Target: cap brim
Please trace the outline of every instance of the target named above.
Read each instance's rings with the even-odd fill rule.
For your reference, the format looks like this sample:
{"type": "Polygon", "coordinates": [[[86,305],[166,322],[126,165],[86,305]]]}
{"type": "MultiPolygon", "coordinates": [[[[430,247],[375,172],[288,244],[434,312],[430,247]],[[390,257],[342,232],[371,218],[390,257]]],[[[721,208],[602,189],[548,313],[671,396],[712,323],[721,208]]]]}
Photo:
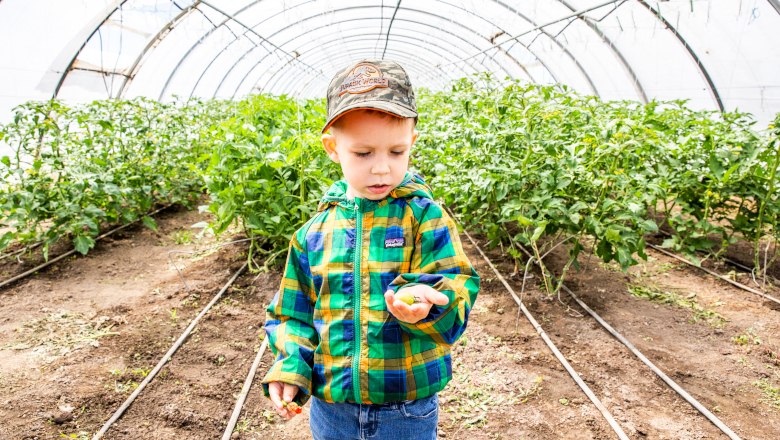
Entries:
{"type": "Polygon", "coordinates": [[[340,110],[329,119],[327,121],[321,133],[325,133],[338,118],[351,111],[362,109],[370,109],[380,111],[399,117],[407,118],[418,117],[418,113],[398,103],[381,100],[377,100],[375,101],[363,101],[347,106],[340,110]]]}

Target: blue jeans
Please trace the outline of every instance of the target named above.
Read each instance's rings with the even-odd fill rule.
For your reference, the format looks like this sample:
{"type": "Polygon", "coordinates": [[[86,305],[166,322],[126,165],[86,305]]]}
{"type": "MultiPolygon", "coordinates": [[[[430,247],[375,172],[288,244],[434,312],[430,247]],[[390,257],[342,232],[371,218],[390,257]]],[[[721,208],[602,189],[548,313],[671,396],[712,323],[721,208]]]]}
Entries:
{"type": "Polygon", "coordinates": [[[315,397],[311,398],[310,425],[314,440],[437,440],[438,398],[435,394],[429,397],[416,400],[378,404],[328,403],[315,397]]]}

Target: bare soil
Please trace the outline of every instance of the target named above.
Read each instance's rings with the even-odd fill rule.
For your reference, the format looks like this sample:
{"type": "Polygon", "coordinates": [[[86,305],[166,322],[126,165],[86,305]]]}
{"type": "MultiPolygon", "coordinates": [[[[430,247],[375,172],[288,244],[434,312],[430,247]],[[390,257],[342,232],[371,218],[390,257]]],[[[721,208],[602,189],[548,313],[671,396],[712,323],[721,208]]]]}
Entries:
{"type": "MultiPolygon", "coordinates": [[[[90,438],[125,400],[197,314],[244,261],[242,244],[230,245],[202,254],[169,254],[170,250],[193,251],[215,245],[214,237],[188,237],[189,226],[206,219],[205,214],[183,210],[166,210],[157,216],[158,232],[136,227],[100,244],[88,256],[70,259],[0,292],[0,439],[90,438]],[[182,269],[186,287],[170,260],[182,269]]],[[[625,273],[592,260],[588,269],[570,273],[568,284],[577,295],[635,344],[648,357],[745,439],[780,439],[780,416],[759,384],[780,385],[777,336],[780,332],[780,315],[773,304],[650,251],[651,260],[625,273]],[[696,318],[690,308],[636,298],[628,292],[633,285],[673,292],[724,319],[696,318]]],[[[554,357],[484,261],[464,236],[464,245],[483,281],[466,333],[454,349],[454,379],[441,394],[440,437],[448,439],[611,439],[616,437],[602,416],[554,357]]],[[[280,272],[242,275],[105,438],[112,439],[220,439],[259,344],[264,310],[280,283],[280,272]]],[[[562,292],[560,299],[539,292],[536,274],[523,293],[524,302],[559,348],[632,439],[706,439],[726,437],[665,385],[562,292]]],[[[307,404],[302,415],[286,422],[276,416],[258,386],[272,356],[266,352],[233,438],[250,439],[310,439],[307,404]]],[[[514,265],[496,249],[488,253],[519,294],[522,275],[509,276],[514,265]]],[[[560,268],[561,254],[549,262],[560,268]]]]}

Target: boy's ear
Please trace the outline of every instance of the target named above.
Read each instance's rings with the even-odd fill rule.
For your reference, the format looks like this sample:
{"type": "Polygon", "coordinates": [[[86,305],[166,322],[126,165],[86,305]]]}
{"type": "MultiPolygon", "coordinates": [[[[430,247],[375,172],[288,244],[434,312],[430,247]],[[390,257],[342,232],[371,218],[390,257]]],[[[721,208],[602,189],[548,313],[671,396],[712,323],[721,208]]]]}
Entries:
{"type": "Polygon", "coordinates": [[[419,133],[416,129],[414,131],[413,129],[413,134],[411,142],[412,147],[415,144],[417,137],[418,139],[419,133]]]}
{"type": "Polygon", "coordinates": [[[337,163],[341,162],[340,161],[336,149],[336,140],[335,136],[329,133],[327,133],[322,135],[321,139],[323,146],[331,160],[337,163]]]}

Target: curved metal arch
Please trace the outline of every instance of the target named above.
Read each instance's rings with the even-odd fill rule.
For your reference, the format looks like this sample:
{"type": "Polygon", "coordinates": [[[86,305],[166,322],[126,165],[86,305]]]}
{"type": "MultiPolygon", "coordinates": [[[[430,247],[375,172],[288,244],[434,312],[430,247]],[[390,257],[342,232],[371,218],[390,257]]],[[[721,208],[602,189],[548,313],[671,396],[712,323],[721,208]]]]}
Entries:
{"type": "Polygon", "coordinates": [[[254,26],[251,27],[245,24],[237,18],[237,14],[231,14],[212,4],[207,0],[200,0],[202,4],[208,6],[222,15],[229,18],[233,22],[246,29],[245,35],[247,31],[252,33],[262,40],[271,45],[274,49],[287,55],[293,61],[297,62],[319,74],[324,75],[322,71],[317,69],[298,59],[295,56],[279,46],[275,44],[255,31],[254,26]]]}
{"type": "MultiPolygon", "coordinates": [[[[404,18],[396,18],[395,21],[402,23],[409,23],[432,28],[442,33],[444,33],[462,41],[467,45],[477,49],[479,48],[472,42],[464,38],[463,37],[448,30],[433,26],[427,23],[404,18]]],[[[519,69],[523,71],[529,78],[534,79],[527,70],[524,65],[512,57],[510,57],[517,65],[519,69]]],[[[365,21],[366,19],[359,18],[355,19],[349,19],[336,22],[335,24],[341,24],[353,21],[365,21]]],[[[298,35],[284,42],[283,45],[289,44],[302,36],[298,35]]],[[[309,29],[311,31],[321,29],[332,25],[334,24],[326,24],[324,25],[309,29]]],[[[449,42],[453,40],[444,40],[437,37],[438,40],[449,42]]],[[[431,35],[424,34],[427,38],[431,35]]],[[[500,64],[496,61],[496,65],[500,66],[500,64]]],[[[506,72],[507,69],[501,68],[506,72]]],[[[405,30],[412,31],[409,29],[403,29],[405,30]]]]}
{"type": "MultiPolygon", "coordinates": [[[[216,96],[223,83],[237,65],[254,50],[254,47],[243,54],[226,72],[216,89],[213,96],[216,96]]],[[[420,22],[415,20],[401,19],[396,19],[396,21],[413,23],[418,25],[431,27],[426,23],[420,22]]],[[[453,33],[437,28],[439,30],[462,40],[466,43],[476,48],[472,43],[453,33]]],[[[336,24],[340,24],[355,21],[367,21],[363,18],[354,18],[337,22],[336,24]]],[[[302,35],[298,35],[280,44],[283,46],[290,44],[302,35]]],[[[309,31],[313,31],[334,25],[330,23],[309,29],[309,31]]],[[[443,41],[449,41],[437,37],[438,40],[443,41]]],[[[469,63],[473,70],[473,64],[469,63]]],[[[525,71],[524,65],[523,70],[525,71]]]]}
{"type": "Polygon", "coordinates": [[[780,0],[767,0],[771,6],[775,9],[778,14],[780,14],[780,0]]]}
{"type": "MultiPolygon", "coordinates": [[[[226,18],[218,25],[216,25],[200,38],[190,48],[179,61],[169,76],[160,94],[158,99],[161,100],[170,83],[171,80],[181,66],[184,61],[194,49],[203,41],[228,22],[232,21],[245,29],[246,31],[240,35],[245,36],[248,32],[253,34],[260,38],[261,42],[266,42],[276,50],[269,50],[265,48],[269,54],[279,51],[287,55],[292,61],[296,61],[304,66],[323,76],[323,72],[316,69],[306,63],[299,60],[294,56],[258,33],[251,27],[238,20],[237,15],[262,1],[258,0],[239,9],[236,13],[230,14],[215,6],[208,1],[204,0],[200,0],[200,3],[209,7],[226,18]]],[[[253,42],[257,46],[261,45],[253,42]]]]}
{"type": "MultiPolygon", "coordinates": [[[[341,37],[337,39],[332,39],[324,42],[320,40],[316,41],[310,41],[309,43],[318,44],[317,49],[321,49],[327,46],[331,46],[333,42],[339,41],[343,41],[357,37],[364,37],[368,36],[372,37],[376,36],[376,32],[371,32],[373,33],[353,34],[346,38],[341,37]]],[[[260,63],[259,62],[252,66],[239,83],[236,89],[238,89],[246,80],[249,75],[260,63]]],[[[442,50],[452,54],[452,51],[432,42],[430,46],[435,46],[442,50]]],[[[275,75],[266,81],[266,85],[260,89],[262,90],[266,90],[268,85],[275,75]]],[[[479,71],[474,66],[470,66],[473,71],[479,71]]],[[[281,66],[277,71],[279,73],[285,66],[281,66]]],[[[468,72],[462,68],[459,69],[465,74],[468,72]]],[[[409,39],[413,39],[413,37],[403,36],[403,38],[409,39]]],[[[308,49],[304,52],[301,52],[301,55],[308,52],[308,49]]],[[[302,46],[297,49],[301,50],[305,46],[302,46]]],[[[446,41],[448,40],[436,39],[439,41],[446,41]]],[[[275,81],[274,86],[277,85],[275,81]]]]}
{"type": "Polygon", "coordinates": [[[493,44],[489,47],[468,56],[462,57],[442,65],[442,67],[453,65],[459,62],[485,55],[491,50],[495,49],[510,41],[514,41],[518,42],[519,38],[532,32],[540,30],[546,27],[571,18],[608,5],[616,3],[618,1],[627,1],[625,0],[607,0],[600,3],[574,12],[566,16],[551,20],[543,24],[535,26],[511,37],[509,39],[499,43],[493,44]]]}
{"type": "MultiPolygon", "coordinates": [[[[402,8],[405,10],[419,13],[422,15],[426,15],[438,18],[444,21],[448,21],[466,30],[475,35],[479,35],[479,33],[459,22],[452,21],[440,15],[420,10],[408,8],[402,8]]],[[[351,7],[334,10],[323,13],[319,13],[308,17],[295,23],[296,24],[320,17],[320,16],[348,10],[370,8],[367,6],[358,6],[356,7],[351,7]]],[[[449,33],[454,36],[469,43],[473,47],[477,47],[472,43],[462,37],[456,35],[451,32],[442,30],[441,28],[434,28],[444,32],[449,33]]],[[[508,76],[512,76],[506,68],[501,63],[494,59],[494,61],[498,67],[504,71],[508,76]]],[[[556,75],[545,65],[544,61],[534,55],[537,60],[542,64],[553,77],[556,75]]],[[[272,35],[275,35],[289,28],[292,24],[278,30],[272,35]]],[[[523,65],[513,57],[507,56],[520,66],[523,65]]],[[[266,58],[260,58],[257,63],[259,64],[263,62],[266,58]]],[[[488,38],[482,37],[486,40],[490,41],[488,38]]],[[[528,51],[532,54],[534,52],[528,51]]]]}
{"type": "MultiPolygon", "coordinates": [[[[647,103],[647,95],[636,74],[621,52],[614,44],[601,30],[596,24],[582,16],[577,16],[577,18],[587,25],[602,41],[613,53],[621,65],[627,72],[631,79],[634,87],[643,103],[647,103]]],[[[538,25],[512,6],[508,5],[502,0],[491,0],[495,3],[503,7],[526,20],[536,27],[538,25]]],[[[575,12],[575,8],[569,4],[568,0],[556,0],[571,12],[575,12]]],[[[557,42],[557,38],[552,38],[548,32],[543,31],[548,37],[557,42]]],[[[570,51],[566,50],[567,54],[570,51]]],[[[574,60],[573,54],[572,59],[574,60]]]]}
{"type": "Polygon", "coordinates": [[[119,98],[123,97],[127,87],[137,73],[141,61],[149,50],[154,46],[155,46],[175,27],[177,23],[185,19],[185,17],[192,13],[202,1],[200,0],[194,0],[192,4],[186,8],[181,10],[178,14],[162,27],[160,29],[154,37],[148,42],[146,46],[138,55],[131,66],[128,75],[124,77],[117,96],[119,98]]]}
{"type": "MultiPolygon", "coordinates": [[[[396,19],[396,21],[409,22],[421,25],[432,27],[442,32],[450,35],[463,41],[468,45],[474,48],[479,48],[471,42],[449,31],[434,27],[424,23],[413,20],[401,19],[396,19]]],[[[500,63],[496,62],[496,65],[502,69],[505,73],[510,74],[500,63]]],[[[261,64],[266,58],[260,58],[256,64],[261,64]]],[[[293,38],[284,44],[291,42],[300,37],[300,35],[293,38]]],[[[475,69],[472,64],[472,69],[479,72],[479,69],[475,69]]],[[[450,54],[454,55],[457,53],[449,51],[450,54]]],[[[277,71],[274,76],[280,72],[281,71],[277,71]]],[[[338,22],[335,24],[339,24],[342,22],[338,22]]],[[[441,41],[446,41],[444,40],[438,39],[441,41]]],[[[526,71],[524,68],[522,70],[526,71]]],[[[408,36],[405,37],[409,38],[408,36]]]]}
{"type": "MultiPolygon", "coordinates": [[[[505,32],[505,30],[498,26],[492,21],[475,12],[442,0],[435,0],[441,3],[454,7],[478,18],[489,24],[497,27],[500,31],[505,32]]],[[[550,74],[551,76],[555,77],[555,75],[538,55],[527,46],[521,43],[525,50],[530,53],[533,57],[541,63],[550,74]]],[[[529,78],[533,78],[532,77],[523,64],[509,53],[504,51],[504,55],[515,63],[519,69],[526,73],[529,78]]],[[[491,40],[486,37],[487,42],[491,40]]],[[[587,74],[583,70],[583,74],[587,74]]]]}
{"type": "MultiPolygon", "coordinates": [[[[491,41],[486,37],[481,35],[473,29],[465,25],[460,22],[456,22],[451,19],[441,15],[422,10],[405,7],[399,9],[401,9],[437,18],[466,30],[472,34],[478,36],[487,41],[491,41]]],[[[326,15],[349,10],[371,8],[371,6],[357,6],[355,7],[349,7],[316,14],[294,23],[297,24],[326,15]]],[[[477,46],[463,37],[452,32],[438,27],[428,26],[446,33],[466,42],[472,47],[477,48],[477,46]]],[[[555,74],[546,64],[542,59],[537,56],[534,52],[523,45],[530,54],[555,78],[555,74]]],[[[531,76],[520,62],[510,54],[506,53],[507,58],[511,60],[519,69],[524,71],[531,76]]],[[[509,76],[509,71],[496,59],[491,59],[495,64],[509,76]]],[[[470,11],[461,8],[463,11],[475,16],[493,25],[493,23],[478,15],[470,11]]],[[[396,21],[417,22],[406,19],[396,18],[396,21]]],[[[285,30],[293,25],[280,28],[275,34],[285,30]]],[[[441,0],[437,0],[439,3],[450,4],[441,0]]],[[[330,23],[335,24],[342,22],[330,23]]]]}
{"type": "MultiPolygon", "coordinates": [[[[390,54],[397,60],[408,67],[419,70],[427,70],[433,67],[421,61],[420,58],[410,57],[408,53],[404,52],[399,52],[393,49],[388,49],[388,53],[390,54]]],[[[373,52],[367,47],[365,48],[357,48],[358,51],[365,51],[365,56],[370,57],[373,52]]],[[[296,89],[288,86],[284,89],[279,88],[286,94],[287,90],[292,91],[296,89]]],[[[236,94],[244,83],[243,81],[236,89],[236,94]]],[[[441,85],[445,84],[444,80],[440,80],[441,85]]],[[[293,94],[298,94],[297,90],[296,92],[290,92],[293,94]]],[[[327,81],[323,81],[323,85],[327,83],[327,81]]],[[[324,56],[319,59],[323,59],[327,56],[324,56]]],[[[266,91],[265,92],[270,93],[270,91],[266,91]]]]}
{"type": "MultiPolygon", "coordinates": [[[[409,54],[405,52],[398,52],[393,49],[388,49],[387,53],[405,66],[418,70],[424,70],[429,69],[432,67],[426,64],[422,64],[419,58],[409,57],[409,54]]],[[[311,81],[298,88],[289,87],[286,89],[279,89],[285,94],[299,95],[305,88],[313,86],[311,81]]],[[[359,56],[367,58],[373,56],[375,46],[367,47],[363,48],[358,49],[365,52],[358,52],[359,56]]],[[[438,80],[439,86],[443,86],[447,83],[442,79],[438,80]]],[[[327,87],[327,81],[323,81],[321,84],[327,87]]]]}
{"type": "Polygon", "coordinates": [[[719,111],[724,112],[724,106],[717,88],[714,83],[708,71],[696,53],[673,25],[661,15],[660,10],[656,10],[645,0],[637,0],[640,5],[644,7],[649,11],[674,35],[687,51],[700,71],[709,87],[718,107],[719,111]]]}
{"type": "MultiPolygon", "coordinates": [[[[632,84],[643,103],[647,103],[648,99],[644,88],[635,72],[622,53],[615,45],[612,40],[603,33],[597,24],[581,16],[576,17],[587,25],[593,32],[595,32],[613,53],[621,65],[626,71],[632,80],[632,84]]],[[[569,4],[566,0],[557,0],[572,12],[574,12],[575,8],[569,4]]]]}
{"type": "Polygon", "coordinates": [[[56,98],[66,78],[72,70],[76,60],[88,43],[92,38],[111,16],[115,12],[121,8],[128,0],[115,0],[112,4],[108,5],[103,11],[105,12],[98,15],[90,22],[92,24],[86,28],[92,28],[92,30],[89,34],[83,41],[70,59],[59,78],[52,94],[52,99],[56,98]]]}
{"type": "MultiPolygon", "coordinates": [[[[432,64],[427,62],[421,63],[417,61],[425,58],[413,56],[410,52],[394,50],[392,51],[388,50],[388,53],[392,53],[401,56],[405,63],[411,65],[415,65],[418,70],[425,71],[434,68],[432,64]]],[[[261,90],[270,92],[277,89],[278,82],[286,76],[278,74],[283,70],[279,69],[270,76],[261,90]]],[[[342,39],[338,38],[322,43],[317,47],[325,49],[339,43],[342,39]]],[[[289,84],[296,78],[288,78],[286,82],[278,88],[281,90],[286,90],[290,89],[289,84]]],[[[322,56],[315,58],[318,62],[328,57],[324,52],[322,56]]],[[[403,41],[401,44],[413,46],[419,49],[419,46],[414,46],[414,43],[403,41]]],[[[353,46],[354,50],[359,51],[366,49],[360,46],[353,46]]],[[[245,82],[249,75],[246,76],[239,84],[238,88],[245,82]]],[[[428,49],[424,51],[432,54],[436,53],[428,49]]],[[[254,69],[261,64],[256,64],[250,72],[254,69]]],[[[377,34],[370,34],[373,36],[377,34]]]]}
{"type": "MultiPolygon", "coordinates": [[[[202,36],[192,45],[188,49],[180,59],[176,66],[170,72],[164,86],[160,92],[158,100],[161,100],[171,80],[176,74],[183,63],[200,43],[213,33],[217,29],[217,25],[215,28],[210,30],[202,36]]],[[[254,0],[236,11],[234,15],[240,14],[249,9],[263,2],[263,0],[254,0]]],[[[283,10],[267,17],[252,27],[257,27],[266,21],[276,17],[288,10],[283,10]]],[[[227,18],[218,25],[221,27],[230,20],[227,18]]],[[[245,27],[245,31],[240,36],[244,36],[248,33],[250,28],[245,27]]],[[[312,3],[317,0],[309,0],[311,1],[300,3],[303,4],[312,3]]],[[[253,42],[255,44],[255,48],[261,46],[253,42]]],[[[270,53],[267,48],[263,48],[268,52],[270,53]]],[[[238,35],[234,40],[238,40],[238,35]]]]}
{"type": "MultiPolygon", "coordinates": [[[[205,1],[196,1],[189,7],[186,9],[195,9],[193,5],[202,3],[210,7],[219,13],[228,18],[221,23],[197,41],[200,42],[213,32],[217,28],[222,26],[228,21],[233,21],[246,28],[247,30],[241,35],[246,35],[246,32],[253,31],[254,27],[249,27],[244,25],[236,19],[236,15],[262,2],[262,0],[258,0],[246,5],[240,9],[234,14],[228,14],[220,9],[205,1]]],[[[69,67],[63,73],[54,92],[55,97],[65,78],[71,69],[72,65],[80,52],[92,36],[112,14],[124,4],[128,0],[121,0],[105,14],[105,18],[95,28],[90,35],[84,42],[81,48],[76,53],[69,64],[69,67]]],[[[141,53],[132,70],[135,70],[139,61],[155,44],[159,40],[160,34],[167,33],[166,26],[159,32],[156,37],[152,39],[145,49],[141,53]]],[[[186,58],[192,50],[198,43],[197,43],[191,47],[180,62],[176,66],[167,80],[165,85],[160,93],[159,99],[161,99],[164,93],[167,88],[172,77],[178,70],[184,58],[186,58]]],[[[569,54],[567,50],[566,51],[575,62],[582,72],[595,92],[596,93],[595,87],[586,72],[575,58],[569,54]]],[[[537,56],[534,53],[530,48],[524,46],[528,52],[534,55],[534,57],[542,63],[547,71],[555,78],[555,75],[549,67],[537,56]]],[[[526,72],[526,74],[530,76],[529,72],[515,58],[506,52],[504,52],[508,58],[514,61],[520,69],[526,72]]],[[[462,10],[483,20],[490,22],[490,21],[480,15],[456,5],[453,5],[449,4],[462,10]]],[[[126,77],[123,82],[119,95],[121,97],[124,93],[124,89],[129,79],[126,77]]],[[[255,32],[255,33],[262,40],[269,41],[261,36],[255,32]]],[[[278,15],[279,13],[269,17],[262,21],[267,20],[278,15]]],[[[557,44],[563,48],[554,38],[550,38],[557,44]]],[[[526,17],[523,16],[526,21],[533,22],[526,17]]],[[[306,2],[293,7],[300,6],[310,2],[306,2]]],[[[499,2],[503,6],[507,7],[507,9],[514,10],[506,6],[499,2]]],[[[285,10],[280,12],[281,14],[290,10],[285,10]]],[[[771,2],[776,2],[776,0],[768,0],[771,2]]],[[[441,2],[447,4],[449,3],[443,2],[441,2]]],[[[404,8],[411,10],[410,8],[404,8]]]]}
{"type": "Polygon", "coordinates": [[[232,71],[240,64],[243,59],[253,52],[257,48],[252,48],[240,56],[229,68],[223,76],[213,93],[212,98],[216,98],[217,94],[232,71]]]}
{"type": "MultiPolygon", "coordinates": [[[[215,97],[225,80],[230,74],[236,66],[239,63],[250,53],[251,53],[253,49],[243,54],[227,71],[214,92],[215,97]]],[[[423,26],[431,26],[425,23],[416,20],[398,19],[396,21],[408,22],[423,26]]],[[[343,20],[336,23],[337,24],[347,23],[353,21],[366,21],[366,19],[360,18],[350,18],[352,19],[343,20]]],[[[313,31],[334,25],[330,23],[310,29],[308,31],[313,31]]],[[[284,42],[282,45],[287,45],[301,36],[299,34],[291,39],[284,42]]],[[[459,36],[451,33],[451,32],[442,30],[444,32],[454,36],[454,37],[463,39],[459,36]]],[[[465,42],[473,47],[477,47],[470,42],[464,39],[465,42]]],[[[444,41],[448,41],[437,37],[437,40],[444,41]]],[[[523,70],[528,73],[523,66],[523,70]]],[[[435,29],[441,30],[440,27],[435,29]]]]}
{"type": "MultiPolygon", "coordinates": [[[[200,82],[210,68],[222,54],[226,52],[230,48],[234,42],[238,41],[238,37],[223,47],[211,60],[203,69],[195,83],[190,91],[189,98],[193,98],[192,97],[200,82]]],[[[249,53],[253,50],[259,46],[255,45],[250,51],[244,53],[249,53]]],[[[288,62],[284,64],[287,65],[293,61],[288,59],[288,62]]],[[[236,65],[234,63],[230,70],[236,65]]],[[[237,64],[243,56],[236,62],[237,64]]],[[[215,92],[216,95],[216,89],[215,92]]]]}
{"type": "MultiPolygon", "coordinates": [[[[281,68],[272,74],[268,79],[263,89],[261,90],[274,90],[277,86],[278,81],[283,77],[281,68]]],[[[336,43],[343,41],[343,37],[338,39],[333,39],[318,47],[319,48],[329,47],[336,43]]],[[[424,69],[419,69],[422,71],[429,71],[436,67],[430,63],[425,63],[429,66],[424,69]]],[[[437,53],[425,47],[425,51],[434,55],[438,55],[437,53]]],[[[407,54],[407,52],[395,50],[391,52],[393,53],[407,54]]],[[[363,47],[356,46],[352,49],[359,50],[363,50],[363,47]]],[[[407,45],[415,45],[403,40],[402,44],[407,45]]],[[[318,60],[322,60],[328,57],[326,53],[323,57],[319,57],[318,60]]],[[[463,73],[467,74],[466,69],[460,68],[463,73]]],[[[471,68],[476,72],[480,71],[471,66],[471,68]]],[[[420,49],[419,44],[415,48],[420,49]]],[[[414,56],[410,59],[416,59],[414,56]]],[[[285,85],[283,89],[284,89],[288,86],[285,85]]],[[[377,34],[369,34],[373,36],[377,34]]]]}
{"type": "MultiPolygon", "coordinates": [[[[244,83],[249,75],[255,70],[257,66],[262,65],[266,58],[262,58],[255,63],[249,70],[243,79],[239,83],[237,89],[244,83]]],[[[267,80],[267,84],[274,80],[277,76],[283,73],[283,66],[276,70],[271,77],[267,80]]],[[[479,70],[470,65],[470,67],[475,71],[479,70]]],[[[337,39],[329,41],[331,43],[335,41],[340,41],[337,39]]],[[[460,69],[465,73],[465,69],[464,71],[461,67],[460,69]]],[[[428,68],[424,70],[432,70],[428,68]]],[[[262,89],[264,90],[267,88],[265,87],[262,89]]],[[[276,82],[274,81],[274,87],[276,82]]],[[[405,37],[408,38],[410,37],[405,37]]],[[[445,40],[440,40],[443,41],[445,40]]],[[[452,53],[454,52],[449,52],[452,53]]]]}
{"type": "MultiPolygon", "coordinates": [[[[210,29],[199,38],[198,38],[194,44],[189,47],[179,60],[176,65],[171,71],[158,96],[158,100],[162,100],[164,94],[169,86],[172,79],[178,71],[181,66],[198,45],[230,20],[226,15],[225,18],[222,22],[210,29]]],[[[256,2],[250,3],[240,9],[235,13],[240,13],[263,0],[257,0],[256,2]]],[[[267,48],[259,44],[252,42],[256,47],[261,47],[271,54],[271,51],[267,48]]],[[[242,35],[246,35],[246,30],[242,35]]]]}
{"type": "MultiPolygon", "coordinates": [[[[377,6],[355,6],[344,8],[331,10],[312,15],[296,22],[288,26],[278,29],[273,35],[285,30],[294,25],[325,15],[331,15],[339,12],[358,9],[374,8],[377,6]]],[[[425,11],[409,8],[402,8],[406,10],[436,17],[446,22],[449,22],[467,30],[472,34],[480,36],[477,32],[459,22],[456,22],[443,16],[425,11]]],[[[204,36],[190,48],[170,74],[166,83],[166,87],[161,91],[160,100],[171,79],[177,72],[184,60],[200,42],[206,38],[204,36]]],[[[291,8],[268,17],[253,26],[253,28],[258,26],[268,20],[277,16],[282,13],[287,12],[293,9],[307,4],[312,2],[304,2],[291,8]]],[[[533,51],[526,48],[544,67],[550,74],[553,78],[557,78],[555,74],[546,64],[542,59],[535,55],[533,51]]],[[[240,9],[235,15],[247,10],[250,7],[258,4],[261,0],[255,2],[240,9]]],[[[507,53],[507,57],[513,61],[521,69],[522,63],[507,53]]],[[[493,60],[505,73],[509,74],[506,68],[497,60],[493,60]]],[[[465,11],[484,20],[484,18],[469,11],[465,11]]],[[[485,36],[481,37],[489,41],[485,36]]],[[[247,25],[243,27],[250,29],[247,25]]],[[[245,31],[242,35],[246,35],[245,31]]]]}
{"type": "MultiPolygon", "coordinates": [[[[562,50],[564,54],[568,56],[579,70],[586,80],[594,94],[600,96],[593,80],[576,57],[563,45],[555,38],[543,28],[539,30],[552,41],[562,50]]],[[[533,26],[538,26],[535,20],[528,17],[517,10],[508,6],[500,0],[491,0],[495,3],[509,10],[533,26]]],[[[516,42],[519,43],[537,59],[541,62],[541,59],[531,50],[530,45],[525,45],[519,42],[519,40],[516,42]]],[[[500,48],[500,45],[497,49],[514,59],[507,51],[500,48]]],[[[549,68],[545,67],[556,80],[557,83],[558,81],[556,77],[549,68]]],[[[487,20],[490,24],[495,24],[487,20]]],[[[506,33],[502,28],[501,31],[506,33]]]]}
{"type": "MultiPolygon", "coordinates": [[[[344,38],[333,39],[324,41],[317,41],[318,45],[316,49],[326,48],[331,46],[335,43],[352,40],[352,39],[364,37],[373,37],[377,35],[375,31],[374,33],[357,34],[344,38]]],[[[272,90],[277,86],[278,80],[281,76],[274,74],[267,80],[265,86],[260,90],[272,90]],[[275,77],[277,78],[272,85],[271,80],[275,77]]],[[[454,53],[454,52],[432,43],[431,46],[437,47],[448,53],[454,53]]],[[[416,40],[412,37],[404,36],[403,38],[405,39],[416,40]]],[[[436,53],[435,51],[429,50],[427,46],[425,49],[427,52],[436,53]]],[[[404,41],[403,43],[406,44],[413,45],[413,42],[404,41]]],[[[466,75],[469,74],[462,68],[459,69],[466,75]]],[[[471,67],[474,72],[480,71],[472,66],[471,67]]],[[[284,90],[288,89],[287,85],[281,89],[284,90]]]]}

